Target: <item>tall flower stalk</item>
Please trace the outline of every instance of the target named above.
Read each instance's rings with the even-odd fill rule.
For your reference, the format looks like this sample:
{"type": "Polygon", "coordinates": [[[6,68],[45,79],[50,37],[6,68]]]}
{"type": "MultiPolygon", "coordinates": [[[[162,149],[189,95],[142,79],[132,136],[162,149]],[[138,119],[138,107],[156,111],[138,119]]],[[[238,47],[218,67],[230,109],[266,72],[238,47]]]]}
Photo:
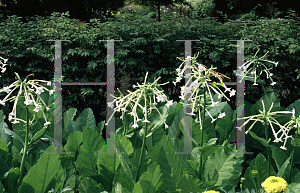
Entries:
{"type": "MultiPolygon", "coordinates": [[[[15,101],[14,104],[13,109],[9,116],[8,120],[10,121],[15,120],[11,123],[16,125],[20,121],[25,122],[25,140],[24,149],[22,150],[23,154],[21,162],[20,171],[20,175],[18,181],[18,187],[22,183],[25,172],[25,162],[27,153],[29,146],[32,141],[29,142],[29,126],[31,126],[33,121],[28,120],[28,106],[33,105],[36,107],[33,111],[38,112],[42,110],[45,121],[44,127],[52,123],[47,121],[45,114],[41,107],[42,107],[41,103],[37,102],[33,96],[37,95],[38,99],[43,103],[47,111],[51,109],[45,105],[43,100],[39,95],[46,90],[50,92],[50,95],[53,94],[54,90],[49,90],[44,87],[39,85],[38,82],[46,82],[48,86],[52,85],[50,81],[36,80],[31,80],[27,81],[27,79],[30,75],[34,76],[34,74],[31,74],[26,77],[24,81],[21,80],[18,74],[15,71],[16,77],[17,75],[18,80],[13,83],[9,86],[2,89],[0,89],[0,92],[5,92],[10,93],[2,100],[0,100],[0,104],[4,106],[6,101],[10,102],[15,101]],[[19,119],[16,117],[17,113],[16,112],[17,108],[15,107],[18,105],[25,110],[26,120],[19,119]],[[25,98],[24,104],[27,106],[24,106],[18,103],[21,96],[25,98]],[[13,92],[19,88],[19,91],[17,95],[10,98],[8,98],[13,92]],[[37,89],[35,92],[33,88],[37,89]],[[31,88],[28,87],[31,86],[31,88]]],[[[1,61],[2,67],[2,74],[6,69],[1,61]]],[[[4,63],[9,59],[4,59],[4,63]]]]}
{"type": "MultiPolygon", "coordinates": [[[[285,126],[289,128],[290,130],[294,127],[296,130],[296,139],[298,142],[298,138],[300,126],[300,117],[299,115],[297,119],[295,116],[295,109],[292,110],[293,115],[290,121],[285,124],[285,126]]],[[[291,180],[293,173],[293,168],[294,154],[296,150],[296,146],[297,145],[293,144],[293,149],[291,153],[291,158],[290,173],[288,182],[291,183],[292,183],[291,180]]]]}
{"type": "MultiPolygon", "coordinates": [[[[160,85],[164,85],[168,83],[158,84],[158,80],[162,77],[157,78],[153,83],[145,83],[148,75],[147,71],[144,82],[142,85],[137,84],[137,86],[133,85],[133,88],[137,88],[137,90],[133,92],[129,91],[128,90],[129,94],[125,96],[119,91],[121,95],[120,97],[115,97],[114,101],[108,103],[108,107],[114,108],[113,102],[117,103],[116,104],[116,108],[114,112],[107,122],[109,122],[116,111],[118,112],[122,111],[122,115],[121,118],[123,118],[125,123],[126,118],[124,115],[127,110],[127,108],[131,108],[129,114],[134,117],[134,122],[132,126],[134,128],[138,128],[140,125],[137,123],[143,120],[138,117],[137,110],[138,107],[143,110],[144,118],[143,122],[144,124],[145,131],[143,135],[143,139],[141,153],[139,158],[137,174],[136,175],[136,183],[139,179],[140,174],[141,162],[142,158],[145,147],[145,143],[148,132],[150,136],[148,129],[148,123],[151,123],[148,119],[148,113],[151,113],[152,109],[156,110],[160,116],[163,121],[165,128],[169,127],[165,122],[162,116],[159,111],[156,107],[157,103],[156,104],[155,97],[157,100],[157,102],[167,102],[165,105],[168,107],[173,104],[173,100],[168,101],[167,96],[163,92],[165,91],[159,91],[156,87],[160,85]],[[144,103],[144,106],[140,104],[140,103],[144,103]],[[153,103],[151,102],[153,98],[153,103]]],[[[124,135],[127,132],[123,131],[124,135]]],[[[124,131],[126,127],[124,125],[124,131]]]]}
{"type": "MultiPolygon", "coordinates": [[[[266,112],[264,102],[265,101],[261,100],[263,108],[263,111],[259,110],[260,114],[255,115],[247,117],[239,118],[237,118],[238,120],[243,119],[249,119],[241,126],[236,128],[240,129],[239,130],[249,122],[252,120],[255,121],[244,134],[248,134],[251,129],[252,129],[256,122],[261,122],[264,126],[265,128],[266,142],[269,143],[271,139],[268,135],[268,127],[270,124],[275,140],[272,142],[282,142],[282,138],[285,134],[285,138],[284,144],[280,148],[284,150],[287,150],[285,146],[288,138],[293,138],[292,136],[288,136],[288,134],[291,129],[289,129],[290,125],[294,124],[294,122],[290,121],[283,126],[279,124],[277,120],[273,117],[275,116],[279,116],[276,114],[281,113],[287,114],[291,113],[294,118],[295,110],[291,111],[283,111],[271,112],[271,110],[273,106],[273,101],[268,112],[266,112]],[[276,133],[273,126],[273,124],[275,124],[280,127],[280,130],[276,133]],[[281,137],[278,138],[278,135],[281,131],[282,133],[281,137]]],[[[270,177],[271,154],[269,147],[267,147],[268,165],[268,173],[270,177]]]]}
{"type": "MultiPolygon", "coordinates": [[[[222,80],[223,77],[227,77],[220,73],[213,71],[213,69],[217,69],[212,67],[209,69],[205,66],[196,62],[198,55],[194,58],[188,57],[184,60],[178,57],[176,57],[184,62],[176,69],[178,76],[175,82],[173,82],[175,86],[176,83],[181,81],[185,70],[192,72],[186,74],[189,78],[185,86],[181,87],[181,94],[180,98],[185,100],[186,98],[185,94],[192,93],[191,97],[186,100],[190,101],[191,101],[192,105],[192,113],[185,113],[190,115],[195,116],[194,111],[199,115],[200,130],[202,130],[201,134],[200,149],[203,145],[203,135],[204,129],[203,131],[205,116],[205,110],[212,120],[211,123],[212,123],[218,119],[212,117],[206,107],[208,103],[210,107],[216,107],[220,113],[218,118],[222,118],[225,116],[225,112],[221,113],[220,109],[218,107],[218,101],[214,102],[212,95],[211,90],[218,94],[218,98],[225,97],[229,101],[230,101],[222,91],[216,85],[220,85],[225,88],[225,92],[230,92],[230,97],[235,95],[236,91],[226,87],[222,80]],[[208,84],[211,80],[211,76],[219,79],[221,83],[208,84]],[[182,65],[188,60],[192,60],[193,64],[190,66],[185,65],[183,69],[181,69],[182,65]],[[207,102],[206,97],[207,92],[209,95],[211,100],[207,102]],[[203,102],[199,99],[203,96],[203,102]],[[202,90],[202,94],[198,94],[201,92],[202,90]],[[202,112],[200,110],[202,106],[202,112]]],[[[199,178],[201,181],[203,171],[202,158],[200,154],[199,173],[199,178]]],[[[187,106],[190,104],[185,104],[183,105],[187,106]]]]}

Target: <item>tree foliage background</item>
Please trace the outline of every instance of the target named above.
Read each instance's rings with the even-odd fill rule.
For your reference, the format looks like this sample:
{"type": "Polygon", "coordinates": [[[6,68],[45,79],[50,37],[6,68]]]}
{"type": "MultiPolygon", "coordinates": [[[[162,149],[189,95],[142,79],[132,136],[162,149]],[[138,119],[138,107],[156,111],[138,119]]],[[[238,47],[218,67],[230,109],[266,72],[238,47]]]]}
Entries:
{"type": "Polygon", "coordinates": [[[4,19],[6,19],[7,15],[17,15],[23,17],[24,22],[26,16],[32,16],[37,15],[44,16],[49,15],[53,12],[64,12],[69,11],[70,15],[70,18],[74,18],[79,19],[83,21],[89,21],[92,17],[92,13],[93,13],[92,9],[96,10],[96,9],[105,11],[115,11],[119,8],[124,6],[124,0],[112,0],[114,1],[106,0],[48,0],[0,0],[2,4],[7,6],[0,6],[3,14],[4,19]]]}
{"type": "MultiPolygon", "coordinates": [[[[276,17],[283,17],[289,8],[294,9],[298,14],[300,11],[300,6],[296,6],[298,0],[290,0],[288,1],[282,0],[207,0],[132,0],[129,2],[133,2],[139,5],[151,7],[157,12],[158,21],[161,20],[160,6],[186,5],[192,9],[191,3],[195,3],[201,6],[196,10],[192,10],[201,12],[210,11],[209,16],[218,17],[218,21],[224,23],[225,21],[224,15],[231,19],[239,19],[243,14],[252,13],[252,12],[258,17],[262,17],[273,18],[277,12],[276,17]]],[[[45,16],[49,15],[53,12],[64,12],[69,11],[70,15],[70,18],[74,18],[89,22],[89,19],[93,19],[93,13],[97,10],[104,12],[116,11],[125,6],[125,0],[50,0],[0,0],[1,4],[0,9],[0,19],[7,19],[7,15],[17,15],[23,17],[23,22],[25,22],[26,16],[32,16],[36,15],[45,16]]],[[[202,15],[207,16],[209,15],[201,13],[202,15]]]]}

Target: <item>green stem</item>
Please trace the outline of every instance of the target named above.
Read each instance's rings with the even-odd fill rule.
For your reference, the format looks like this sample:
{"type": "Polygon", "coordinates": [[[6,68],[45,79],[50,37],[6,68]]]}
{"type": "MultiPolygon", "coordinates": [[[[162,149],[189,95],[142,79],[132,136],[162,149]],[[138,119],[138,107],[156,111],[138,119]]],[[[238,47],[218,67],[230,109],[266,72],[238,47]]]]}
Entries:
{"type": "MultiPolygon", "coordinates": [[[[143,140],[142,145],[142,147],[138,164],[138,168],[136,178],[136,182],[138,182],[139,178],[139,171],[140,173],[141,164],[143,153],[145,147],[145,143],[147,132],[147,122],[144,123],[145,127],[145,131],[143,140]]],[[[145,105],[146,111],[145,111],[147,114],[147,108],[145,105]]],[[[145,97],[146,99],[146,96],[145,97]]]]}
{"type": "Polygon", "coordinates": [[[291,160],[290,173],[289,179],[289,183],[290,185],[291,181],[293,170],[293,163],[294,155],[295,147],[294,145],[293,150],[291,154],[291,160]]]}
{"type": "Polygon", "coordinates": [[[123,136],[125,136],[126,132],[126,117],[125,112],[123,116],[124,121],[123,130],[123,136]]]}
{"type": "Polygon", "coordinates": [[[261,79],[259,78],[263,91],[265,96],[267,95],[267,93],[261,79]]]}
{"type": "MultiPolygon", "coordinates": [[[[289,183],[291,183],[291,181],[293,170],[293,165],[294,157],[294,153],[296,149],[296,145],[295,147],[294,145],[292,153],[290,154],[292,154],[291,157],[291,163],[290,170],[289,183]]],[[[298,128],[296,128],[297,130],[296,141],[298,137],[298,128]]]]}
{"type": "Polygon", "coordinates": [[[142,147],[140,155],[139,162],[137,163],[139,163],[137,172],[136,181],[137,183],[139,179],[139,174],[141,166],[141,162],[142,158],[145,145],[146,136],[147,132],[147,123],[145,123],[145,129],[146,127],[145,131],[144,138],[143,137],[142,147]]]}
{"type": "MultiPolygon", "coordinates": [[[[270,176],[270,170],[271,162],[270,149],[271,148],[267,147],[267,151],[268,161],[268,176],[270,176]]],[[[268,124],[266,119],[264,125],[265,123],[265,129],[266,141],[268,141],[269,140],[268,135],[268,124]]]]}
{"type": "Polygon", "coordinates": [[[254,178],[255,183],[255,187],[256,193],[258,193],[257,189],[257,185],[256,178],[254,178]]]}
{"type": "MultiPolygon", "coordinates": [[[[205,86],[204,89],[204,101],[202,113],[201,118],[202,125],[201,136],[200,149],[203,145],[203,139],[204,127],[205,111],[206,101],[205,86]]],[[[202,171],[203,173],[202,167],[203,169],[202,160],[202,156],[200,153],[200,160],[199,173],[199,177],[200,181],[202,177],[202,171]]]]}
{"type": "Polygon", "coordinates": [[[20,169],[20,176],[18,182],[18,188],[21,184],[24,176],[25,168],[25,162],[28,146],[28,109],[26,106],[26,130],[25,139],[25,143],[22,159],[20,169]]]}

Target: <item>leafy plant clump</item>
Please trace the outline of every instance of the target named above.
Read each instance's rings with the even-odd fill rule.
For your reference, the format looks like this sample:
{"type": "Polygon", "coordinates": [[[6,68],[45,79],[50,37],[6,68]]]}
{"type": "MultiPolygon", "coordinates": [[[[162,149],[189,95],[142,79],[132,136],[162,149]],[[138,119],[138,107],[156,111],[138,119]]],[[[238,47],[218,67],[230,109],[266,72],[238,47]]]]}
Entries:
{"type": "MultiPolygon", "coordinates": [[[[149,12],[134,6],[123,11],[107,14],[115,18],[101,24],[97,18],[88,24],[66,18],[67,14],[54,13],[50,20],[40,18],[25,24],[18,23],[18,17],[11,17],[0,36],[0,42],[9,54],[0,58],[1,82],[4,86],[0,90],[0,192],[47,192],[85,192],[90,193],[125,192],[161,192],[242,193],[259,192],[264,193],[299,192],[300,126],[300,100],[295,95],[297,88],[294,83],[298,77],[293,70],[297,65],[286,66],[286,61],[291,59],[296,60],[299,49],[297,36],[298,28],[291,12],[287,26],[285,21],[255,21],[237,26],[234,22],[221,25],[212,20],[200,20],[184,17],[172,17],[167,7],[162,8],[162,22],[156,22],[156,12],[149,12]],[[137,80],[126,94],[117,87],[120,95],[113,95],[114,100],[102,104],[114,110],[114,115],[105,119],[106,111],[100,113],[91,108],[99,109],[95,102],[99,95],[93,88],[70,88],[71,93],[65,98],[67,102],[61,114],[55,103],[55,97],[53,76],[48,77],[51,81],[41,80],[37,75],[41,69],[41,61],[54,62],[52,51],[56,46],[45,46],[39,41],[35,44],[29,41],[26,35],[22,38],[22,29],[28,29],[41,40],[55,38],[70,38],[73,44],[65,42],[68,63],[63,65],[63,70],[67,70],[65,81],[100,81],[106,72],[100,75],[95,73],[96,68],[105,69],[107,47],[99,45],[99,39],[123,39],[116,48],[116,64],[121,65],[124,72],[132,71],[137,80]],[[245,44],[245,62],[236,69],[236,61],[236,46],[225,43],[234,36],[241,40],[251,38],[257,40],[245,44]],[[184,36],[187,39],[202,38],[194,48],[200,52],[195,56],[182,54],[183,44],[174,42],[184,36]],[[93,95],[85,101],[93,108],[71,107],[81,95],[93,95]],[[278,96],[282,96],[286,88],[294,88],[293,94],[287,95],[289,104],[284,105],[278,96]],[[289,77],[289,85],[283,86],[283,77],[289,77]],[[25,72],[16,72],[22,65],[26,65],[25,72]],[[102,138],[104,131],[109,133],[108,139],[102,138]],[[236,101],[242,96],[246,96],[244,101],[236,101]],[[226,84],[225,80],[230,80],[236,83],[226,84]],[[243,84],[243,91],[235,84],[243,84]],[[8,43],[12,38],[17,41],[8,43]],[[7,126],[12,123],[12,130],[7,126]],[[86,57],[92,58],[88,63],[86,57]],[[178,59],[183,62],[178,65],[178,59]],[[281,30],[288,28],[287,32],[281,30]]],[[[53,63],[41,71],[49,75],[53,70],[53,63]]],[[[203,9],[209,14],[213,5],[208,2],[203,9]]],[[[253,15],[243,16],[250,19],[253,15]]]]}
{"type": "MultiPolygon", "coordinates": [[[[261,86],[265,93],[254,105],[246,101],[234,110],[226,103],[236,94],[236,90],[225,85],[222,79],[227,78],[213,67],[209,68],[197,62],[197,57],[188,56],[176,70],[178,78],[170,84],[181,84],[182,78],[187,80],[181,88],[180,102],[172,101],[160,87],[167,83],[159,84],[160,77],[152,82],[147,79],[148,72],[141,84],[134,85],[136,91],[116,98],[106,105],[115,110],[115,132],[110,132],[110,137],[105,141],[101,136],[104,126],[111,127],[111,118],[97,124],[92,110],[88,107],[74,120],[77,109],[73,108],[64,113],[61,127],[57,127],[54,117],[54,108],[53,81],[46,81],[45,87],[40,87],[36,80],[21,80],[19,76],[17,81],[10,86],[0,90],[9,94],[0,101],[1,105],[14,101],[14,109],[7,120],[13,123],[14,132],[8,129],[5,115],[0,110],[0,161],[2,166],[0,172],[0,192],[134,192],[204,192],[208,193],[225,192],[270,192],[274,193],[287,192],[297,192],[300,187],[299,169],[292,166],[299,158],[300,140],[298,136],[300,125],[300,100],[296,100],[284,110],[273,92],[267,93],[262,83],[261,72],[265,72],[270,77],[269,69],[265,69],[265,61],[277,66],[277,63],[259,57],[253,56],[234,73],[243,81],[245,77],[256,86],[261,86]],[[236,133],[244,128],[246,132],[245,151],[254,153],[248,155],[236,148],[236,133]],[[20,89],[16,97],[7,98],[16,89],[20,89]],[[187,113],[187,107],[193,111],[187,113]],[[245,110],[242,117],[241,109],[245,110]],[[236,121],[249,119],[245,122],[236,121]],[[211,82],[215,79],[221,82],[211,82]]],[[[3,73],[8,59],[4,59],[1,69],[3,73]]],[[[271,86],[276,83],[271,79],[271,86]]]]}

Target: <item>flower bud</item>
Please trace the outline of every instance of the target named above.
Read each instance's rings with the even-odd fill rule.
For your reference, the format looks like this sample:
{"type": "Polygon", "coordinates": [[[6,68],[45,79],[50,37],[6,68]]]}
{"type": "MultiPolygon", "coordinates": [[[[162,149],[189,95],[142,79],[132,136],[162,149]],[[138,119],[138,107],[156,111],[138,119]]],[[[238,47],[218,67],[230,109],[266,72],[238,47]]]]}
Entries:
{"type": "Polygon", "coordinates": [[[242,184],[245,183],[246,178],[242,177],[240,181],[241,181],[242,184]]]}
{"type": "Polygon", "coordinates": [[[252,170],[252,172],[253,178],[257,178],[258,172],[257,170],[252,170]]]}

